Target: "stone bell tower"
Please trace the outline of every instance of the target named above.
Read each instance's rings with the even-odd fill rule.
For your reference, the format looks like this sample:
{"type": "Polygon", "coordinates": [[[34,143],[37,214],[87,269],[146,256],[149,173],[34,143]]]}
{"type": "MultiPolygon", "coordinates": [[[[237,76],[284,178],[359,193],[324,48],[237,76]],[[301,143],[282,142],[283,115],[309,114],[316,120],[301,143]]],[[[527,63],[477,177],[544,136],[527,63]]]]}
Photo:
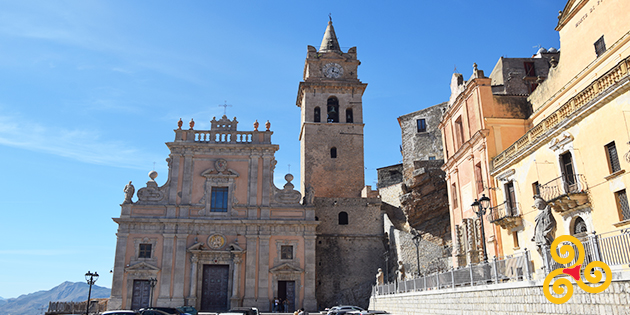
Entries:
{"type": "Polygon", "coordinates": [[[360,197],[361,190],[364,186],[364,156],[362,108],[362,96],[367,85],[357,78],[357,69],[360,64],[356,54],[356,47],[349,48],[345,53],[341,50],[331,21],[329,21],[319,50],[309,45],[304,69],[303,82],[300,81],[296,105],[301,108],[301,129],[300,133],[301,151],[301,192],[314,191],[314,197],[334,197],[351,198],[360,197]]]}

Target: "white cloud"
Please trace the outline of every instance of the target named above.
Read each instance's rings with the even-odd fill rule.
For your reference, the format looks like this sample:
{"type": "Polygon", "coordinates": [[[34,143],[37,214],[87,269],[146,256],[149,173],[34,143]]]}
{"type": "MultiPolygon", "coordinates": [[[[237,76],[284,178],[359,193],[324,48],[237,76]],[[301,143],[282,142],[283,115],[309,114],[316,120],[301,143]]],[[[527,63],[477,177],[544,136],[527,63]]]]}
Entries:
{"type": "Polygon", "coordinates": [[[38,152],[42,152],[72,159],[87,163],[135,169],[145,169],[147,160],[152,161],[157,159],[148,156],[128,143],[121,141],[112,141],[102,140],[96,130],[73,130],[44,126],[40,124],[23,119],[18,116],[0,116],[0,145],[4,145],[38,152]]]}

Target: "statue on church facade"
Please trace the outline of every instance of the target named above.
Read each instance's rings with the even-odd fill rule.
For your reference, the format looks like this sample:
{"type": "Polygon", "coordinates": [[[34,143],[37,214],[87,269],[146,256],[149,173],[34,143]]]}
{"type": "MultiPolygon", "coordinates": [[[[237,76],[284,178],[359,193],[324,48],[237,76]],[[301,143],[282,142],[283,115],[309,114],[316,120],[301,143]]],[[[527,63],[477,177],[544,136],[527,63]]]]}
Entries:
{"type": "Polygon", "coordinates": [[[313,205],[314,199],[314,189],[313,187],[309,185],[306,189],[305,194],[303,198],[303,205],[313,205]]]}
{"type": "Polygon", "coordinates": [[[132,184],[132,181],[128,181],[130,182],[125,186],[124,191],[125,195],[125,199],[123,203],[124,204],[129,204],[133,203],[132,200],[132,198],[135,192],[135,188],[132,184]]]}
{"type": "Polygon", "coordinates": [[[536,245],[540,253],[543,246],[550,246],[553,241],[556,228],[556,221],[551,212],[551,207],[538,195],[534,196],[534,200],[535,199],[533,207],[539,210],[539,212],[535,218],[535,224],[534,235],[532,240],[536,245]]]}

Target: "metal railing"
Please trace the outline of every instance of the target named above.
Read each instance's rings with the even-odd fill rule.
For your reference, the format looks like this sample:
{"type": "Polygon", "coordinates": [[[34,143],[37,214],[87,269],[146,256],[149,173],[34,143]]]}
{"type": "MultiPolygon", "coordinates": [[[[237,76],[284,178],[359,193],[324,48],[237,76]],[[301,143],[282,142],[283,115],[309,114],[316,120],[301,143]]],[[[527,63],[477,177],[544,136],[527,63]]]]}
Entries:
{"type": "Polygon", "coordinates": [[[584,175],[580,174],[575,174],[573,175],[563,175],[552,180],[546,183],[539,186],[540,196],[546,201],[552,200],[563,195],[573,193],[580,193],[584,192],[588,189],[584,175]]]}
{"type": "MultiPolygon", "coordinates": [[[[581,241],[585,249],[583,267],[594,261],[601,261],[610,266],[630,265],[630,229],[626,228],[605,233],[598,235],[595,233],[588,235],[587,239],[581,241]]],[[[543,260],[547,272],[560,268],[567,268],[574,264],[579,258],[579,254],[574,244],[570,243],[564,243],[573,247],[575,255],[575,257],[569,264],[559,264],[552,259],[550,251],[559,249],[553,249],[546,246],[544,252],[545,256],[543,260]]],[[[568,253],[564,256],[559,254],[560,257],[567,257],[568,253]]]]}
{"type": "Polygon", "coordinates": [[[531,279],[532,269],[530,265],[529,251],[526,249],[523,253],[500,260],[495,259],[487,263],[482,263],[465,267],[418,277],[413,279],[388,283],[381,285],[374,286],[373,291],[373,295],[382,295],[443,289],[450,288],[472,286],[512,281],[520,281],[526,279],[531,279]]]}
{"type": "Polygon", "coordinates": [[[506,218],[510,218],[519,217],[521,214],[520,207],[520,203],[511,203],[506,201],[498,206],[491,208],[488,217],[489,222],[493,223],[502,219],[506,218]]]}

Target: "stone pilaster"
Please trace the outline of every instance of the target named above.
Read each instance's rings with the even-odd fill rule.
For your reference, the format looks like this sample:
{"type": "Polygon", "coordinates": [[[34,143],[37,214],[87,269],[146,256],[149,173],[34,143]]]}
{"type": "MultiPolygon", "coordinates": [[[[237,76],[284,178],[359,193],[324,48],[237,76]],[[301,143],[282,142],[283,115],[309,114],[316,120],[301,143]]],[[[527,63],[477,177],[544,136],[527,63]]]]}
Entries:
{"type": "Polygon", "coordinates": [[[249,176],[248,199],[248,206],[252,206],[257,204],[257,200],[258,178],[258,167],[259,155],[250,155],[249,168],[249,176]]]}
{"type": "Polygon", "coordinates": [[[173,250],[175,238],[175,234],[164,234],[163,245],[162,260],[162,264],[160,277],[158,280],[159,290],[159,294],[158,299],[156,305],[165,306],[171,306],[171,298],[170,294],[171,282],[171,278],[173,262],[173,250]]]}
{"type": "Polygon", "coordinates": [[[175,258],[175,262],[173,288],[173,295],[172,299],[174,304],[179,305],[184,305],[185,272],[186,254],[187,256],[186,248],[187,250],[186,244],[187,234],[178,234],[177,236],[175,252],[176,252],[175,258]]]}
{"type": "Polygon", "coordinates": [[[309,235],[304,237],[304,251],[305,263],[304,292],[304,296],[303,307],[308,311],[317,311],[317,303],[315,291],[316,287],[316,256],[315,252],[316,244],[316,235],[309,235]]]}
{"type": "Polygon", "coordinates": [[[176,204],[177,200],[177,191],[179,179],[179,174],[180,156],[171,154],[169,157],[170,160],[169,165],[169,180],[170,184],[168,192],[168,204],[176,204]]]}
{"type": "Polygon", "coordinates": [[[265,311],[270,311],[270,300],[274,297],[269,297],[269,249],[270,235],[259,235],[259,248],[258,283],[258,309],[265,311]]]}
{"type": "Polygon", "coordinates": [[[246,235],[246,251],[247,249],[246,258],[245,291],[244,294],[243,306],[256,306],[256,274],[257,266],[256,262],[257,248],[257,235],[246,235]]]}
{"type": "Polygon", "coordinates": [[[108,302],[108,310],[122,309],[123,305],[122,304],[123,301],[122,296],[122,289],[124,286],[124,277],[125,259],[128,236],[128,233],[117,232],[117,240],[115,258],[115,263],[113,271],[112,284],[111,296],[108,302]]]}
{"type": "Polygon", "coordinates": [[[272,177],[271,170],[271,161],[273,157],[272,155],[263,155],[262,178],[262,199],[261,206],[269,206],[270,202],[270,189],[272,180],[271,175],[272,177]]]}
{"type": "Polygon", "coordinates": [[[242,260],[242,254],[235,254],[233,261],[233,265],[232,288],[232,296],[230,299],[231,308],[235,308],[240,306],[240,300],[241,300],[239,291],[240,281],[240,272],[242,260]]]}
{"type": "Polygon", "coordinates": [[[198,281],[197,276],[198,262],[198,258],[196,255],[192,254],[191,255],[190,259],[191,263],[190,290],[188,296],[187,305],[195,306],[196,308],[197,304],[197,285],[198,281]]]}
{"type": "Polygon", "coordinates": [[[191,204],[192,192],[192,185],[193,177],[192,173],[193,165],[193,154],[184,154],[184,169],[183,180],[181,200],[181,204],[187,205],[191,204]]]}

